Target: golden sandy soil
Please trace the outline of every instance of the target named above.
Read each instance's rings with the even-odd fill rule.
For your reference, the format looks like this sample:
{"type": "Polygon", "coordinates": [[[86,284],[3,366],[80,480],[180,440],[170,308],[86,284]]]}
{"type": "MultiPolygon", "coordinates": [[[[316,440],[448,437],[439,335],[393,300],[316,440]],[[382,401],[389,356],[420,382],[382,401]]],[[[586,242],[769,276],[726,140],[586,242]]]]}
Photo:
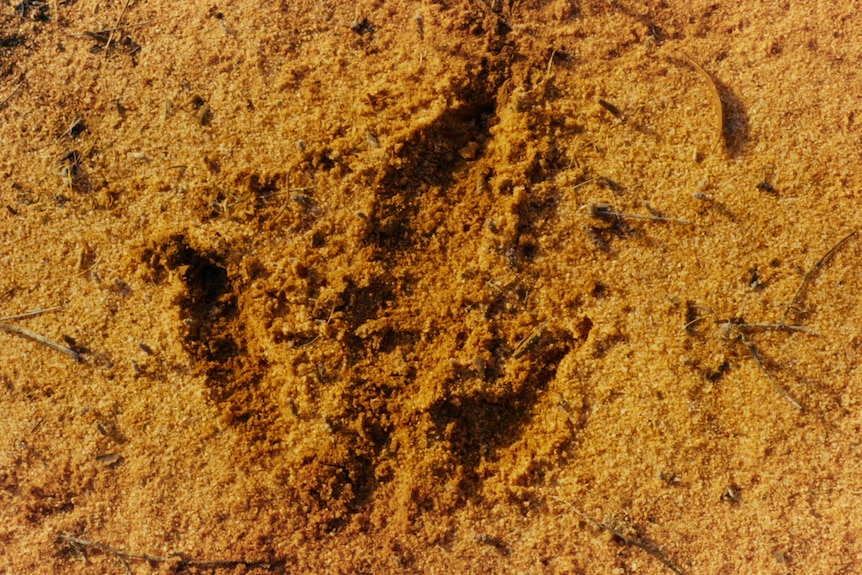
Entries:
{"type": "Polygon", "coordinates": [[[0,5],[0,301],[5,329],[0,338],[0,568],[5,573],[558,573],[813,574],[862,573],[862,336],[860,216],[862,212],[862,14],[848,2],[404,0],[220,2],[10,0],[0,5]],[[8,316],[59,307],[28,318],[8,316]]]}

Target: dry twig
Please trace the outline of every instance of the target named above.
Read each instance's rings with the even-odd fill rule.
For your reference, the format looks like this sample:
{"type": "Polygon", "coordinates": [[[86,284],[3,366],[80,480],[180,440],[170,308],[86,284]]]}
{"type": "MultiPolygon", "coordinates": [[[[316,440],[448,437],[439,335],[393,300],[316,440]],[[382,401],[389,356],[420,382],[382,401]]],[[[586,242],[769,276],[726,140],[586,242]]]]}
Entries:
{"type": "Polygon", "coordinates": [[[114,27],[111,31],[108,37],[105,47],[105,54],[107,58],[107,56],[110,46],[114,36],[114,31],[121,29],[121,23],[129,6],[130,0],[126,0],[123,7],[121,12],[114,27]]]}
{"type": "MultiPolygon", "coordinates": [[[[800,332],[818,336],[816,332],[804,326],[787,325],[782,323],[777,324],[771,323],[747,323],[740,319],[714,320],[719,325],[724,339],[743,343],[747,348],[755,362],[764,374],[772,386],[785,400],[798,409],[803,410],[801,403],[792,397],[788,391],[781,387],[766,367],[749,335],[754,332],[763,331],[779,331],[800,332]]],[[[687,332],[692,325],[705,319],[704,316],[700,316],[687,323],[684,328],[687,332]]],[[[714,313],[710,308],[696,308],[707,312],[715,317],[714,313]]]]}
{"type": "Polygon", "coordinates": [[[76,361],[80,361],[81,357],[78,352],[68,347],[47,338],[37,333],[22,327],[6,323],[6,321],[20,319],[42,314],[60,309],[58,307],[33,310],[12,316],[0,318],[0,330],[21,335],[27,338],[52,348],[67,355],[76,361]]]}
{"type": "Polygon", "coordinates": [[[753,358],[772,386],[785,400],[801,411],[804,407],[796,400],[782,387],[778,384],[766,368],[757,351],[753,343],[743,334],[741,334],[741,340],[748,348],[753,358]]]}
{"type": "Polygon", "coordinates": [[[519,358],[525,354],[540,340],[543,333],[548,324],[548,321],[541,323],[536,327],[516,345],[512,355],[513,359],[519,358]]]}
{"type": "Polygon", "coordinates": [[[627,535],[617,528],[608,525],[597,520],[583,512],[563,499],[557,498],[567,506],[579,516],[599,529],[610,533],[626,544],[636,547],[644,551],[659,561],[670,570],[677,575],[684,575],[682,571],[668,559],[660,549],[655,545],[647,541],[638,534],[635,539],[627,535]]]}
{"type": "Polygon", "coordinates": [[[786,326],[787,317],[790,311],[798,302],[804,289],[814,276],[842,246],[858,233],[858,230],[854,230],[842,239],[826,252],[814,266],[804,275],[801,283],[794,295],[791,301],[786,308],[780,323],[782,326],[786,326]]]}
{"type": "Polygon", "coordinates": [[[617,219],[630,219],[669,223],[674,223],[686,225],[692,225],[691,221],[654,215],[642,215],[623,213],[616,210],[608,204],[599,203],[589,205],[590,215],[598,219],[607,221],[617,219]]]}
{"type": "Polygon", "coordinates": [[[0,109],[19,91],[25,81],[21,80],[15,87],[12,92],[5,97],[0,103],[0,109]]]}
{"type": "Polygon", "coordinates": [[[698,72],[706,81],[710,89],[713,112],[716,118],[715,137],[716,144],[720,146],[724,146],[724,115],[723,106],[718,88],[712,76],[697,62],[690,56],[683,52],[683,55],[686,59],[698,72]]]}
{"type": "MultiPolygon", "coordinates": [[[[805,289],[811,282],[816,273],[821,270],[837,251],[859,232],[855,230],[844,237],[825,253],[818,261],[804,276],[791,301],[787,306],[780,322],[776,323],[747,323],[740,319],[720,320],[716,319],[716,323],[720,325],[725,339],[741,342],[748,350],[758,367],[764,374],[771,385],[785,400],[796,408],[801,410],[805,407],[779,384],[767,368],[750,336],[753,332],[768,331],[800,332],[816,336],[818,333],[804,326],[788,324],[788,317],[790,310],[796,307],[805,289]]],[[[683,327],[688,331],[692,325],[704,319],[702,315],[690,321],[683,327]]],[[[714,312],[706,308],[697,308],[706,311],[714,317],[714,312]]]]}
{"type": "Polygon", "coordinates": [[[147,25],[165,20],[167,18],[157,18],[153,19],[147,20],[144,21],[121,25],[119,24],[114,27],[96,31],[89,31],[86,33],[92,36],[110,34],[117,31],[146,26],[147,25]]]}
{"type": "Polygon", "coordinates": [[[264,561],[230,560],[193,560],[180,553],[174,553],[167,557],[151,555],[144,553],[133,553],[114,548],[105,544],[67,535],[62,534],[57,536],[56,542],[67,544],[73,550],[84,555],[87,550],[98,550],[113,555],[122,562],[127,572],[130,572],[128,560],[146,561],[152,563],[175,563],[182,567],[193,567],[209,569],[220,568],[252,567],[256,568],[271,569],[277,566],[277,564],[264,561]]]}

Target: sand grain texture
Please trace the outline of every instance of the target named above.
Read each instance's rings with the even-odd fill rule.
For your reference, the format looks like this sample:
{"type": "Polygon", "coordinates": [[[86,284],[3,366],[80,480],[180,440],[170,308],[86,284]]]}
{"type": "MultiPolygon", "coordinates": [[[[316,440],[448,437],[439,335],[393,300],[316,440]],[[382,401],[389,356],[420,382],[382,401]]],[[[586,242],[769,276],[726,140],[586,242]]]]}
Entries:
{"type": "Polygon", "coordinates": [[[523,1],[189,2],[77,0],[0,5],[0,316],[57,306],[62,309],[10,322],[80,352],[81,362],[14,332],[0,334],[0,567],[6,573],[230,572],[235,573],[862,573],[862,398],[862,237],[848,235],[862,227],[861,15],[840,3],[523,1]],[[752,326],[783,323],[813,332],[752,326]]]}

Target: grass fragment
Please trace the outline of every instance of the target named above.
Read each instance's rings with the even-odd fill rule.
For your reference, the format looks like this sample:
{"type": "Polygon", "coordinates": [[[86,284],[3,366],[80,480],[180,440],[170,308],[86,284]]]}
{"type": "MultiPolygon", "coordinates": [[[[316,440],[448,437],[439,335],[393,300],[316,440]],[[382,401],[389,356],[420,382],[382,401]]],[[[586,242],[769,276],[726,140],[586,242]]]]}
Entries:
{"type": "Polygon", "coordinates": [[[685,58],[697,71],[705,80],[709,87],[710,95],[711,105],[715,119],[714,135],[714,145],[723,149],[726,145],[724,130],[724,112],[719,90],[713,78],[700,64],[687,54],[683,52],[685,58]]]}
{"type": "Polygon", "coordinates": [[[852,238],[857,235],[858,230],[854,230],[847,235],[826,252],[814,266],[804,275],[802,280],[790,303],[787,306],[781,320],[780,324],[785,327],[790,310],[793,309],[798,302],[806,286],[812,281],[813,277],[843,245],[847,243],[852,238]]]}
{"type": "Polygon", "coordinates": [[[55,307],[33,310],[11,316],[0,318],[0,330],[17,334],[47,346],[67,355],[77,362],[81,361],[81,355],[76,351],[68,347],[47,338],[37,333],[22,327],[6,323],[7,321],[31,317],[60,309],[59,307],[55,307]]]}
{"type": "Polygon", "coordinates": [[[631,537],[623,532],[619,529],[606,524],[595,519],[561,498],[557,498],[566,505],[580,517],[600,530],[610,533],[626,544],[641,549],[656,559],[676,575],[684,575],[683,571],[668,559],[658,546],[646,540],[638,534],[636,537],[631,537]]]}

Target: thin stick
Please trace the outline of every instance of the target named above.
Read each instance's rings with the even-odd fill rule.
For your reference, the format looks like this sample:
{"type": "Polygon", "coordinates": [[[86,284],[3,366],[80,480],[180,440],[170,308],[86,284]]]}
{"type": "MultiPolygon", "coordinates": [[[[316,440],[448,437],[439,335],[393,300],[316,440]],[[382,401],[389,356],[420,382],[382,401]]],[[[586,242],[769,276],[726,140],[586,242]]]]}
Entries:
{"type": "MultiPolygon", "coordinates": [[[[120,15],[115,25],[115,30],[119,30],[121,22],[125,14],[129,4],[131,0],[126,0],[120,15]]],[[[111,31],[105,46],[105,53],[106,58],[114,35],[114,31],[111,31]]]]}
{"type": "Polygon", "coordinates": [[[834,253],[838,250],[847,242],[858,233],[858,230],[854,230],[842,239],[826,252],[815,265],[804,275],[799,287],[785,310],[784,314],[780,323],[783,325],[786,323],[788,314],[798,301],[805,287],[812,279],[815,273],[819,271],[824,266],[834,253]]]}
{"type": "Polygon", "coordinates": [[[690,321],[683,326],[683,330],[688,331],[689,328],[693,325],[697,323],[706,319],[705,317],[701,316],[702,317],[697,317],[694,319],[690,321]]]}
{"type": "Polygon", "coordinates": [[[1,101],[0,102],[0,107],[1,107],[7,103],[19,90],[25,81],[21,80],[15,87],[12,92],[8,95],[1,101]]]}
{"type": "Polygon", "coordinates": [[[550,76],[552,68],[554,58],[557,52],[556,48],[552,52],[547,65],[545,77],[546,81],[549,76],[550,76]]]}
{"type": "MultiPolygon", "coordinates": [[[[760,357],[754,344],[749,338],[747,334],[753,331],[764,331],[768,330],[798,332],[807,333],[813,335],[819,335],[805,326],[798,326],[782,324],[758,323],[754,324],[742,323],[736,323],[732,320],[722,321],[716,320],[724,332],[735,340],[740,341],[747,347],[753,358],[772,386],[785,400],[801,411],[804,407],[796,400],[773,378],[760,357]]],[[[696,318],[685,325],[685,329],[706,318],[702,316],[696,318]]],[[[711,312],[708,308],[697,308],[711,312]]]]}
{"type": "Polygon", "coordinates": [[[564,503],[568,505],[571,510],[584,519],[599,529],[610,533],[617,537],[625,543],[641,549],[655,558],[677,575],[684,575],[682,571],[666,558],[662,551],[657,547],[639,537],[636,539],[629,537],[617,529],[609,526],[593,518],[575,507],[563,499],[557,498],[564,503]]]}
{"type": "Polygon", "coordinates": [[[713,111],[717,119],[715,142],[720,145],[724,145],[724,116],[723,107],[719,91],[711,75],[697,62],[683,51],[683,55],[688,61],[699,73],[706,81],[710,88],[713,111]]]}
{"type": "Polygon", "coordinates": [[[574,185],[571,190],[573,190],[577,189],[590,183],[601,179],[602,178],[598,176],[596,177],[590,178],[579,183],[574,185]]]}
{"type": "Polygon", "coordinates": [[[100,255],[89,267],[81,271],[76,275],[81,276],[82,276],[86,274],[96,267],[100,262],[102,258],[100,255]]]}
{"type": "Polygon", "coordinates": [[[168,18],[157,18],[129,24],[119,25],[119,24],[114,27],[96,31],[90,31],[89,35],[103,35],[126,29],[140,27],[161,21],[168,18]]]}
{"type": "Polygon", "coordinates": [[[56,311],[62,309],[58,305],[57,307],[38,309],[25,312],[16,315],[4,317],[0,318],[0,322],[4,322],[6,321],[27,318],[46,313],[56,311]]]}
{"type": "Polygon", "coordinates": [[[803,406],[797,401],[783,388],[778,384],[766,368],[758,354],[753,343],[743,336],[742,340],[748,348],[755,361],[767,378],[774,389],[780,393],[782,397],[799,410],[803,410],[803,406]]]}
{"type": "Polygon", "coordinates": [[[772,323],[758,323],[754,324],[744,323],[734,324],[735,327],[743,331],[764,331],[768,330],[781,331],[793,331],[806,333],[812,335],[819,335],[818,333],[804,326],[792,325],[781,323],[776,324],[772,323]]]}
{"type": "Polygon", "coordinates": [[[173,558],[154,556],[147,554],[139,554],[126,552],[121,550],[115,549],[104,544],[74,537],[65,535],[59,535],[57,539],[66,542],[76,548],[92,548],[102,550],[112,554],[121,559],[135,559],[153,562],[170,562],[173,558]]]}
{"type": "Polygon", "coordinates": [[[255,198],[262,199],[267,199],[286,194],[300,193],[314,190],[317,186],[307,186],[305,187],[290,188],[285,190],[274,192],[263,195],[249,195],[236,201],[232,204],[225,206],[228,210],[255,198]]]}
{"type": "Polygon", "coordinates": [[[615,212],[606,212],[607,215],[614,216],[626,219],[646,220],[651,221],[675,223],[686,225],[692,225],[693,222],[686,220],[656,216],[648,216],[615,212]]]}
{"type": "Polygon", "coordinates": [[[548,323],[547,321],[541,323],[536,327],[516,345],[512,355],[512,359],[516,359],[527,353],[540,339],[548,323]]]}
{"type": "MultiPolygon", "coordinates": [[[[762,331],[769,331],[767,330],[779,331],[800,332],[812,335],[820,335],[819,333],[805,326],[793,325],[778,323],[735,323],[730,320],[724,321],[716,320],[716,323],[729,331],[735,329],[741,332],[762,331]]],[[[699,316],[685,324],[682,329],[686,330],[696,323],[707,319],[704,316],[699,316]]]]}
{"type": "Polygon", "coordinates": [[[692,225],[691,221],[667,217],[650,215],[648,216],[624,213],[614,210],[610,205],[604,204],[595,204],[589,207],[591,215],[600,219],[620,218],[652,221],[661,222],[676,223],[686,225],[692,225]]]}
{"type": "Polygon", "coordinates": [[[113,548],[105,544],[66,535],[59,535],[56,540],[67,543],[74,549],[80,551],[84,549],[97,549],[111,554],[124,562],[128,559],[146,561],[153,563],[163,563],[176,562],[183,566],[190,566],[206,568],[232,568],[242,566],[270,569],[276,565],[262,561],[228,560],[207,561],[187,559],[183,554],[175,554],[169,557],[156,556],[143,553],[133,553],[113,548]]]}
{"type": "Polygon", "coordinates": [[[21,335],[32,340],[50,347],[67,355],[77,362],[81,360],[80,354],[74,350],[27,329],[22,327],[0,322],[0,330],[21,335]]]}
{"type": "Polygon", "coordinates": [[[290,188],[285,190],[274,192],[267,194],[259,196],[262,199],[267,199],[273,197],[290,193],[301,193],[314,190],[316,189],[316,186],[308,186],[302,187],[290,188]]]}

